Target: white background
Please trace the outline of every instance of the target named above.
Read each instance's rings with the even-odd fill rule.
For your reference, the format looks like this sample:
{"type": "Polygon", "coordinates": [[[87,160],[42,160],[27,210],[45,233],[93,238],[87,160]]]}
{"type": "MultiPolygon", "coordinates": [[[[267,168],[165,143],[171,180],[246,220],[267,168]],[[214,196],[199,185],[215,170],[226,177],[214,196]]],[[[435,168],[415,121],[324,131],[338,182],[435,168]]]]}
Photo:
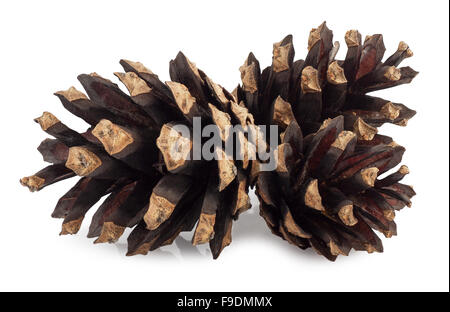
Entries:
{"type": "Polygon", "coordinates": [[[449,138],[448,1],[263,1],[76,1],[0,1],[1,114],[0,193],[0,290],[61,290],[224,291],[367,291],[449,290],[449,175],[449,138]],[[58,237],[61,220],[51,219],[50,215],[58,198],[76,181],[72,179],[31,194],[17,183],[20,177],[32,174],[46,165],[35,148],[46,136],[32,120],[47,109],[76,130],[83,130],[86,124],[67,113],[52,92],[74,86],[81,88],[76,78],[77,74],[95,72],[114,80],[113,72],[122,70],[118,62],[122,58],[142,61],[163,80],[168,80],[168,62],[181,50],[215,81],[232,90],[240,80],[238,68],[244,61],[249,51],[253,51],[264,67],[271,64],[272,44],[290,33],[294,36],[296,59],[305,57],[309,30],[325,20],[341,44],[340,59],[345,56],[345,30],[356,28],[363,34],[383,33],[388,56],[395,51],[400,40],[406,41],[416,55],[404,63],[421,72],[412,84],[381,92],[383,97],[405,104],[419,112],[406,127],[384,126],[380,133],[388,133],[408,149],[403,160],[412,171],[404,183],[413,184],[418,195],[413,199],[413,207],[397,214],[399,236],[384,240],[385,251],[382,255],[355,252],[332,263],[312,252],[299,250],[271,234],[258,214],[257,200],[253,197],[253,208],[233,226],[233,242],[215,262],[206,247],[197,249],[188,246],[189,232],[173,244],[147,256],[125,257],[127,240],[123,239],[116,245],[94,245],[86,237],[87,223],[77,236],[58,237]]]}

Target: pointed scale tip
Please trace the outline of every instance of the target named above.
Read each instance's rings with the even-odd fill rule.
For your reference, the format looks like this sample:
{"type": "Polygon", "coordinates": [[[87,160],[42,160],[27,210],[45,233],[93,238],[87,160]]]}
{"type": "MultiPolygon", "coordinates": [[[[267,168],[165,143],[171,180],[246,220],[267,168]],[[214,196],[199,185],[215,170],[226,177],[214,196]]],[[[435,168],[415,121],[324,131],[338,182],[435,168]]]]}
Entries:
{"type": "Polygon", "coordinates": [[[69,89],[55,92],[54,95],[59,96],[61,96],[65,98],[70,102],[75,101],[81,99],[88,99],[88,97],[82,92],[76,89],[75,87],[71,86],[69,89]]]}

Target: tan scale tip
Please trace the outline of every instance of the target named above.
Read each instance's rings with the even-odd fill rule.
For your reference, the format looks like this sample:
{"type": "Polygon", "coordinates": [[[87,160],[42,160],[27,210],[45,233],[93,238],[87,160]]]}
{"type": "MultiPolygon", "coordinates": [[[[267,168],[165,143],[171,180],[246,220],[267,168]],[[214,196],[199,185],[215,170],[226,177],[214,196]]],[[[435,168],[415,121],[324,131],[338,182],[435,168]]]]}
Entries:
{"type": "Polygon", "coordinates": [[[405,118],[406,119],[403,119],[396,123],[396,125],[403,126],[401,127],[406,127],[408,123],[409,120],[405,118]]]}
{"type": "Polygon", "coordinates": [[[105,149],[109,155],[113,155],[118,153],[134,142],[133,136],[117,125],[106,119],[102,119],[96,126],[93,130],[92,133],[103,145],[105,149]]]}
{"type": "Polygon", "coordinates": [[[281,46],[281,42],[278,42],[273,44],[273,62],[272,60],[273,69],[275,72],[279,72],[284,71],[289,69],[289,53],[292,46],[292,44],[291,43],[281,46]]]}
{"type": "Polygon", "coordinates": [[[393,221],[394,220],[396,215],[394,210],[385,210],[383,213],[384,217],[389,221],[393,221]]]}
{"type": "Polygon", "coordinates": [[[409,168],[405,165],[403,165],[399,168],[398,172],[404,175],[409,174],[410,172],[409,168]]]}
{"type": "Polygon", "coordinates": [[[278,96],[275,101],[274,106],[273,120],[277,123],[285,128],[289,126],[291,122],[296,119],[295,118],[292,109],[291,104],[286,101],[280,96],[278,96]]]}
{"type": "Polygon", "coordinates": [[[68,158],[66,162],[65,166],[73,171],[80,176],[87,176],[101,166],[102,162],[99,157],[92,152],[87,149],[83,147],[71,147],[69,149],[68,158]]]}
{"type": "Polygon", "coordinates": [[[301,88],[303,93],[316,93],[321,92],[320,84],[318,78],[318,71],[311,66],[308,66],[303,69],[301,76],[301,88]]]}
{"type": "Polygon", "coordinates": [[[390,238],[394,236],[394,233],[393,232],[388,230],[389,231],[383,231],[383,235],[384,234],[386,238],[390,238]]]}
{"type": "Polygon", "coordinates": [[[35,175],[27,177],[20,179],[21,186],[22,185],[29,188],[28,189],[32,192],[39,191],[44,184],[46,180],[35,175]]]}
{"type": "Polygon", "coordinates": [[[153,72],[146,67],[140,62],[135,62],[123,59],[122,61],[126,63],[130,66],[135,70],[140,73],[153,74],[153,72]]]}
{"type": "Polygon", "coordinates": [[[348,47],[352,47],[361,45],[361,37],[360,33],[356,30],[350,30],[346,32],[345,37],[345,41],[348,47]]]}
{"type": "Polygon", "coordinates": [[[219,181],[220,179],[219,188],[220,192],[226,188],[236,177],[237,173],[237,169],[232,158],[228,157],[223,149],[219,147],[216,147],[215,152],[219,170],[219,181]]]}
{"type": "Polygon", "coordinates": [[[60,234],[61,235],[72,235],[77,234],[81,226],[83,219],[84,218],[80,218],[80,219],[73,220],[62,224],[62,230],[60,234]]]}
{"type": "Polygon", "coordinates": [[[317,132],[321,131],[321,130],[325,129],[329,126],[332,121],[332,118],[328,118],[324,120],[321,125],[318,131],[317,132]]]}
{"type": "Polygon", "coordinates": [[[327,81],[332,84],[336,85],[343,84],[347,83],[347,80],[345,76],[344,70],[337,62],[336,60],[329,65],[327,72],[327,81]]]}
{"type": "Polygon", "coordinates": [[[173,171],[180,167],[184,165],[189,156],[192,149],[192,142],[190,138],[185,136],[181,133],[177,131],[168,124],[164,124],[160,132],[160,136],[157,138],[156,143],[163,156],[168,171],[173,171]]]}
{"type": "Polygon", "coordinates": [[[387,144],[387,146],[394,148],[401,146],[400,145],[394,141],[390,142],[392,143],[387,144]]]}
{"type": "Polygon", "coordinates": [[[353,213],[353,206],[351,203],[350,205],[346,205],[340,208],[338,215],[340,219],[345,225],[349,226],[353,226],[357,224],[358,222],[353,213]]]}
{"type": "Polygon", "coordinates": [[[246,60],[245,64],[240,67],[239,70],[241,74],[241,78],[243,85],[243,90],[251,93],[255,93],[258,89],[257,80],[255,76],[255,72],[256,64],[252,63],[248,65],[248,60],[246,60]]]}
{"type": "Polygon", "coordinates": [[[60,122],[60,120],[52,114],[48,112],[44,112],[40,117],[34,119],[34,121],[40,125],[43,131],[44,130],[45,131],[54,125],[60,122]]]}
{"type": "Polygon", "coordinates": [[[144,216],[144,220],[147,226],[147,230],[155,230],[171,216],[175,208],[175,205],[165,198],[152,193],[150,200],[149,208],[144,216]]]}
{"type": "Polygon", "coordinates": [[[342,131],[338,136],[331,146],[336,148],[342,151],[344,151],[351,140],[353,140],[356,136],[356,134],[354,132],[350,131],[342,131]]]}
{"type": "Polygon", "coordinates": [[[315,179],[311,181],[307,187],[304,199],[305,204],[309,207],[315,209],[319,211],[325,211],[325,209],[322,203],[322,199],[318,188],[318,181],[319,180],[315,179]]]}
{"type": "Polygon", "coordinates": [[[392,81],[397,81],[401,79],[401,73],[400,69],[399,69],[394,66],[389,66],[384,74],[384,76],[387,80],[392,81]]]}
{"type": "Polygon", "coordinates": [[[313,28],[310,32],[310,34],[308,40],[308,52],[320,39],[320,33],[317,28],[313,28]]]}
{"type": "Polygon", "coordinates": [[[308,52],[321,38],[321,33],[323,29],[326,25],[326,22],[324,22],[317,28],[315,28],[311,29],[308,40],[308,52]]]}
{"type": "Polygon", "coordinates": [[[185,115],[189,114],[191,108],[195,105],[196,101],[195,97],[192,96],[186,86],[180,83],[171,81],[167,81],[166,84],[170,89],[173,94],[174,97],[177,105],[180,109],[185,115]]]}
{"type": "Polygon", "coordinates": [[[215,214],[211,214],[201,213],[192,241],[193,246],[206,243],[213,239],[214,235],[214,228],[216,216],[215,214]]]}
{"type": "Polygon", "coordinates": [[[408,44],[403,41],[400,41],[398,47],[398,51],[402,52],[407,50],[409,48],[408,44]]]}
{"type": "Polygon", "coordinates": [[[209,103],[208,106],[212,114],[213,121],[220,131],[220,136],[223,141],[227,140],[229,135],[231,124],[231,118],[229,114],[220,110],[216,107],[213,105],[209,103]]]}
{"type": "Polygon", "coordinates": [[[371,126],[365,122],[359,117],[356,121],[353,126],[353,130],[356,134],[359,140],[364,140],[369,141],[367,140],[372,140],[374,137],[378,132],[377,128],[371,126]]]}
{"type": "Polygon", "coordinates": [[[94,242],[94,244],[103,243],[114,243],[118,241],[118,240],[122,235],[124,233],[125,227],[119,226],[115,224],[112,222],[105,222],[103,225],[101,233],[99,237],[94,242]]]}
{"type": "Polygon", "coordinates": [[[377,251],[375,247],[369,244],[367,244],[364,246],[366,250],[369,254],[371,254],[377,251]]]}
{"type": "Polygon", "coordinates": [[[94,77],[105,79],[96,72],[93,72],[89,74],[89,76],[94,77]]]}
{"type": "Polygon", "coordinates": [[[63,91],[59,91],[54,94],[59,95],[60,95],[64,97],[70,102],[77,100],[84,99],[88,99],[88,97],[82,92],[78,90],[74,87],[72,86],[67,90],[63,91]]]}
{"type": "Polygon", "coordinates": [[[336,243],[332,240],[329,241],[328,246],[332,255],[335,256],[341,255],[346,256],[348,256],[348,253],[343,252],[336,243]]]}
{"type": "Polygon", "coordinates": [[[380,112],[387,118],[391,120],[395,120],[400,114],[400,108],[395,105],[391,102],[387,102],[381,109],[380,112]]]}
{"type": "Polygon", "coordinates": [[[366,35],[364,40],[364,44],[365,43],[373,38],[373,35],[366,35]]]}
{"type": "Polygon", "coordinates": [[[150,93],[151,89],[144,80],[139,77],[136,73],[132,72],[123,73],[119,72],[115,72],[114,75],[119,78],[120,81],[125,85],[129,92],[131,97],[137,96],[143,94],[150,93]]]}
{"type": "Polygon", "coordinates": [[[406,57],[411,57],[413,56],[413,52],[409,47],[404,41],[401,41],[398,46],[398,51],[401,52],[405,52],[406,50],[406,57]]]}
{"type": "Polygon", "coordinates": [[[367,185],[371,187],[373,187],[377,178],[379,170],[379,169],[375,167],[370,167],[372,168],[368,168],[361,170],[361,175],[363,182],[367,185]]]}

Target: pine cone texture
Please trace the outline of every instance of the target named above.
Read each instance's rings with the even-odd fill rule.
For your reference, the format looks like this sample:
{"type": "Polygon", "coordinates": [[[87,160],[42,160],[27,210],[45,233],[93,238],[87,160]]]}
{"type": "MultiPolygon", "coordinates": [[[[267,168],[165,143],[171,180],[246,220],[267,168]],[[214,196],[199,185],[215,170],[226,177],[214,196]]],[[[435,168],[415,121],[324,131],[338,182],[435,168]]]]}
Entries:
{"type": "Polygon", "coordinates": [[[406,165],[383,178],[378,177],[399,165],[405,149],[386,136],[378,134],[377,128],[386,122],[404,126],[416,113],[402,104],[367,95],[367,93],[408,83],[418,74],[409,67],[397,68],[402,60],[413,55],[408,46],[401,41],[397,51],[383,62],[385,49],[381,35],[368,36],[362,44],[361,35],[355,30],[347,32],[345,39],[348,48],[345,60],[335,60],[340,43],[333,43],[332,33],[324,23],[311,31],[306,59],[294,61],[294,49],[291,35],[274,44],[272,65],[261,71],[259,62],[251,52],[240,69],[242,82],[232,93],[213,81],[181,52],[170,63],[169,69],[171,80],[165,83],[141,63],[124,60],[119,61],[125,71],[115,74],[129,92],[123,92],[117,84],[94,73],[77,76],[86,93],[73,88],[55,93],[67,110],[90,125],[84,133],[73,131],[48,111],[34,120],[53,138],[44,140],[37,148],[49,166],[19,181],[31,191],[38,191],[56,182],[76,176],[80,179],[56,204],[52,217],[63,219],[61,235],[76,234],[90,209],[106,195],[90,221],[88,237],[96,238],[95,243],[114,243],[122,236],[126,228],[132,228],[128,241],[128,255],[145,254],[162,246],[171,244],[182,231],[193,231],[193,245],[208,243],[215,259],[231,241],[232,223],[241,213],[250,208],[249,187],[256,185],[256,193],[260,200],[260,213],[273,233],[303,249],[310,247],[332,261],[340,254],[347,255],[351,249],[382,252],[382,243],[373,230],[381,232],[387,237],[396,235],[395,212],[409,205],[414,192],[412,188],[399,182],[408,172],[406,165]],[[254,128],[255,125],[278,125],[277,145],[270,146],[269,133],[256,132],[257,145],[276,159],[276,171],[259,170],[266,160],[247,135],[230,133],[229,127],[254,128]],[[207,136],[196,137],[195,128],[205,129],[206,125],[215,125],[223,148],[215,146],[211,153],[217,157],[207,158],[200,155],[203,149],[210,149],[207,136]],[[234,148],[231,155],[224,148],[229,142],[234,148]],[[180,130],[182,125],[187,133],[180,130]]]}
{"type": "Polygon", "coordinates": [[[274,234],[303,249],[312,247],[320,254],[333,261],[340,254],[348,256],[350,249],[383,252],[382,243],[372,229],[382,232],[387,238],[396,235],[395,212],[411,204],[410,200],[415,194],[412,188],[399,182],[408,172],[408,168],[403,166],[396,172],[381,179],[377,177],[398,165],[405,149],[395,144],[390,138],[377,135],[370,141],[359,141],[355,133],[344,130],[344,116],[339,116],[324,123],[323,127],[317,132],[308,136],[303,139],[300,128],[296,122],[292,121],[275,152],[278,158],[278,165],[276,171],[261,172],[258,176],[256,189],[260,202],[260,213],[274,234]]]}
{"type": "Polygon", "coordinates": [[[367,36],[363,44],[358,31],[353,30],[346,32],[345,39],[348,49],[344,60],[335,60],[340,42],[333,43],[332,33],[324,23],[311,31],[308,43],[308,53],[305,60],[294,61],[294,49],[290,35],[273,45],[273,64],[261,72],[259,63],[251,52],[241,69],[242,85],[238,86],[236,94],[239,101],[243,101],[255,117],[255,123],[278,125],[282,130],[278,147],[273,151],[279,161],[276,171],[258,173],[256,192],[260,200],[260,213],[273,233],[301,248],[313,247],[318,253],[334,261],[339,254],[348,255],[350,249],[382,252],[382,243],[372,229],[382,232],[386,237],[396,236],[395,211],[411,204],[410,200],[415,194],[412,188],[399,182],[409,171],[406,166],[401,166],[399,170],[382,179],[377,177],[399,164],[405,149],[397,144],[389,137],[377,134],[379,126],[388,123],[404,126],[416,113],[402,104],[367,95],[367,93],[408,83],[418,74],[409,67],[396,68],[402,60],[413,55],[410,48],[402,41],[395,53],[382,62],[385,49],[382,35],[367,36]]]}

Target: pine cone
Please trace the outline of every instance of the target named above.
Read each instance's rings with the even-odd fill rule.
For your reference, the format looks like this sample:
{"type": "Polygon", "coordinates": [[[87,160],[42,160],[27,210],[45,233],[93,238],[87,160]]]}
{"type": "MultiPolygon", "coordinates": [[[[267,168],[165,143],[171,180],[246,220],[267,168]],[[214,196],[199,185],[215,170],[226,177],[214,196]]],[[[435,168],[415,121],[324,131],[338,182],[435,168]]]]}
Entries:
{"type": "Polygon", "coordinates": [[[354,30],[347,31],[345,38],[348,48],[345,60],[336,60],[335,57],[340,47],[339,42],[332,43],[333,35],[324,22],[317,28],[311,30],[308,42],[308,53],[305,59],[294,61],[294,49],[291,35],[274,44],[272,64],[261,72],[259,62],[251,52],[241,69],[242,86],[237,86],[236,95],[238,102],[243,101],[255,118],[255,123],[268,125],[274,122],[284,128],[287,127],[286,120],[294,116],[305,135],[316,132],[319,128],[323,120],[341,115],[345,116],[345,129],[355,131],[359,136],[373,137],[377,132],[376,128],[385,123],[392,123],[405,126],[408,120],[415,115],[414,111],[399,103],[395,103],[376,97],[366,95],[367,93],[392,87],[410,82],[418,73],[409,67],[396,68],[404,59],[413,56],[412,51],[404,42],[400,42],[397,51],[382,63],[385,50],[382,35],[367,36],[362,45],[360,32],[354,30]],[[291,107],[285,106],[284,101],[290,103],[291,107]]]}
{"type": "Polygon", "coordinates": [[[202,117],[203,123],[214,123],[222,130],[221,137],[227,141],[226,124],[252,124],[252,118],[247,109],[236,104],[233,96],[210,79],[181,53],[170,64],[171,82],[162,83],[158,77],[140,63],[122,60],[121,64],[127,73],[115,73],[128,89],[129,95],[122,92],[116,84],[95,74],[78,76],[89,97],[74,88],[56,93],[65,108],[92,126],[84,133],[80,134],[66,126],[50,113],[46,112],[36,120],[46,132],[56,138],[44,140],[38,149],[46,161],[52,164],[34,175],[21,179],[21,183],[33,191],[37,191],[53,183],[77,175],[81,178],[58,202],[52,216],[56,218],[64,218],[61,234],[77,234],[88,210],[105,195],[109,194],[95,213],[90,225],[88,237],[97,237],[96,243],[116,242],[127,227],[134,228],[128,239],[128,255],[144,254],[161,246],[171,244],[181,231],[191,231],[197,222],[192,244],[210,243],[212,253],[215,259],[231,241],[231,222],[243,211],[249,208],[247,177],[250,166],[248,159],[236,162],[226,157],[224,151],[219,149],[214,152],[223,154],[222,160],[186,160],[186,155],[194,156],[192,138],[173,131],[175,125],[184,124],[192,129],[193,117],[202,117]],[[176,141],[177,145],[176,153],[172,153],[176,141]]]}
{"type": "Polygon", "coordinates": [[[275,151],[278,160],[277,171],[260,172],[258,176],[256,192],[260,200],[260,213],[274,234],[303,249],[312,247],[320,254],[333,262],[339,254],[348,255],[350,249],[383,252],[382,243],[372,229],[382,232],[387,238],[396,235],[395,212],[410,204],[410,198],[415,195],[412,188],[399,182],[408,172],[407,166],[403,166],[396,172],[382,179],[376,177],[386,172],[400,163],[404,149],[396,144],[388,137],[377,135],[370,141],[360,141],[354,132],[344,130],[344,117],[340,116],[325,122],[320,130],[303,138],[300,128],[295,120],[291,122],[281,139],[281,143],[275,151]]]}
{"type": "Polygon", "coordinates": [[[323,24],[310,32],[309,52],[305,60],[295,61],[291,35],[274,45],[272,65],[261,73],[259,63],[251,52],[241,70],[242,83],[231,94],[208,77],[181,53],[170,63],[171,82],[162,83],[158,77],[140,63],[121,60],[125,73],[115,73],[129,90],[129,95],[122,92],[116,84],[95,74],[78,76],[89,97],[74,88],[56,93],[65,108],[92,126],[85,132],[80,134],[61,123],[55,116],[46,112],[36,120],[43,130],[56,138],[44,140],[38,148],[46,161],[53,164],[31,176],[21,179],[22,184],[36,191],[61,180],[77,175],[82,178],[58,201],[52,216],[64,219],[61,234],[77,234],[88,210],[104,196],[109,195],[95,213],[89,228],[89,237],[97,237],[96,243],[116,242],[127,227],[134,228],[128,238],[128,255],[144,254],[161,246],[171,244],[181,231],[190,231],[196,226],[192,241],[194,245],[209,242],[214,259],[231,241],[232,220],[249,207],[248,186],[257,183],[257,194],[261,200],[261,213],[274,233],[302,248],[312,247],[331,260],[352,249],[382,252],[381,242],[371,229],[379,230],[389,237],[396,234],[393,212],[409,204],[414,192],[410,187],[398,183],[408,170],[403,165],[398,172],[379,180],[376,176],[387,171],[400,162],[404,149],[393,142],[391,138],[377,134],[377,127],[387,122],[403,125],[416,113],[404,105],[369,96],[365,93],[410,82],[418,74],[409,67],[397,68],[401,61],[413,54],[406,44],[400,43],[398,50],[383,63],[384,47],[381,34],[367,37],[363,45],[358,31],[349,31],[345,37],[349,50],[344,61],[334,60],[340,44],[332,42],[332,32],[323,24]],[[243,133],[230,133],[228,126],[252,127],[255,123],[259,125],[278,125],[282,130],[275,148],[269,144],[269,134],[256,129],[256,143],[243,133]],[[201,151],[211,149],[209,142],[195,131],[198,121],[203,134],[209,124],[217,125],[218,135],[225,146],[231,142],[233,153],[216,146],[213,153],[219,160],[205,158],[201,151]],[[276,171],[260,171],[260,165],[264,162],[261,151],[273,152],[278,162],[276,171]]]}
{"type": "Polygon", "coordinates": [[[279,144],[274,153],[279,161],[275,172],[258,172],[256,193],[260,199],[260,213],[273,233],[303,249],[313,247],[317,252],[334,261],[339,253],[347,255],[351,249],[382,252],[382,242],[371,229],[380,230],[387,238],[396,235],[395,212],[410,204],[410,199],[415,193],[411,187],[398,183],[409,170],[404,165],[398,171],[383,179],[376,178],[400,163],[404,150],[388,137],[377,134],[377,127],[387,122],[404,126],[415,113],[404,105],[366,95],[366,93],[391,87],[410,82],[418,74],[409,67],[396,68],[404,58],[412,56],[412,52],[404,42],[400,43],[397,51],[385,61],[381,62],[385,49],[381,35],[368,36],[362,46],[360,34],[354,30],[347,32],[345,39],[348,47],[345,61],[334,60],[340,45],[332,42],[332,33],[324,23],[311,31],[308,46],[309,51],[305,60],[294,61],[294,49],[290,35],[273,45],[272,65],[261,72],[259,63],[251,52],[241,69],[242,86],[238,86],[235,92],[238,101],[243,101],[253,115],[257,124],[276,125],[283,131],[279,137],[279,144]]]}

